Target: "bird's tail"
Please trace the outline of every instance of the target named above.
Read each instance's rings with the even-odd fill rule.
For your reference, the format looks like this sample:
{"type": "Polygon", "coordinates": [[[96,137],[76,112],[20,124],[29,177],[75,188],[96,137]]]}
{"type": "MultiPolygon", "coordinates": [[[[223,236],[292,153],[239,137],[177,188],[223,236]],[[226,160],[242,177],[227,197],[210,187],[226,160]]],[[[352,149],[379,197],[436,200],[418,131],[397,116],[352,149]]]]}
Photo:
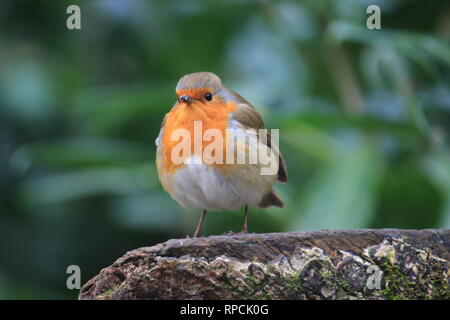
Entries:
{"type": "Polygon", "coordinates": [[[258,205],[259,208],[266,208],[273,205],[274,206],[276,206],[282,208],[284,207],[284,204],[280,197],[276,194],[274,190],[271,190],[270,192],[266,194],[258,205]]]}

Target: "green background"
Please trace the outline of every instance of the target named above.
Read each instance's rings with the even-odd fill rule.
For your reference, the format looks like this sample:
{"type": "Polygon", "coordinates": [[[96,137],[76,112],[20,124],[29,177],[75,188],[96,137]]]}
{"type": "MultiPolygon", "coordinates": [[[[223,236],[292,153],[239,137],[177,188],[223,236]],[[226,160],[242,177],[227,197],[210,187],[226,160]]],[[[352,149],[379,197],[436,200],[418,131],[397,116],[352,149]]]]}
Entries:
{"type": "MultiPolygon", "coordinates": [[[[448,142],[450,123],[450,4],[446,1],[357,0],[247,1],[166,0],[34,1],[0,0],[0,298],[76,298],[78,292],[66,289],[67,265],[80,265],[83,283],[127,251],[193,233],[200,213],[183,210],[161,189],[155,170],[155,142],[163,116],[175,102],[175,85],[183,74],[199,71],[212,71],[219,75],[225,84],[245,97],[259,110],[269,128],[280,128],[280,144],[288,165],[289,182],[275,187],[287,204],[284,209],[250,210],[249,232],[274,232],[342,228],[450,228],[450,163],[448,142]],[[66,27],[66,7],[74,3],[80,4],[82,30],[69,31],[66,27]],[[381,7],[381,30],[368,30],[366,9],[372,3],[381,7]]],[[[204,234],[216,234],[241,230],[242,212],[217,212],[207,216],[204,234]]]]}

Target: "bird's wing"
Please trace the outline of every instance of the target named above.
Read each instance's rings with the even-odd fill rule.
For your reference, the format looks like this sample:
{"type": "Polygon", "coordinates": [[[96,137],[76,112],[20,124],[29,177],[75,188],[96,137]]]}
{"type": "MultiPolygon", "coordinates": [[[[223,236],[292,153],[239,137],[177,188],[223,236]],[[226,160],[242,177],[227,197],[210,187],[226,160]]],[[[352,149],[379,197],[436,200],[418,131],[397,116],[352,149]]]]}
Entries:
{"type": "MultiPolygon", "coordinates": [[[[232,113],[232,120],[239,122],[245,129],[254,129],[256,130],[265,128],[264,123],[260,116],[253,107],[245,99],[238,95],[237,96],[238,100],[243,100],[237,105],[237,109],[232,113]]],[[[286,164],[284,159],[279,149],[278,145],[272,144],[270,132],[267,129],[267,135],[265,143],[274,153],[276,157],[278,157],[279,161],[278,176],[278,180],[284,184],[287,180],[287,173],[286,164]]]]}

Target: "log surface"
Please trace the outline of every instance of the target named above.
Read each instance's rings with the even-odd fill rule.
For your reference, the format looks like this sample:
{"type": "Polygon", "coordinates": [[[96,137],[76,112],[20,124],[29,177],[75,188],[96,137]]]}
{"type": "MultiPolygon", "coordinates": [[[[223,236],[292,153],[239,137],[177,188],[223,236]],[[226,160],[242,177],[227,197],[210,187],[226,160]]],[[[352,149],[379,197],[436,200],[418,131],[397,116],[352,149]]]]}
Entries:
{"type": "Polygon", "coordinates": [[[213,236],[198,238],[175,239],[153,246],[136,249],[127,253],[84,285],[80,290],[79,299],[450,299],[450,230],[426,229],[422,230],[381,229],[377,230],[344,230],[213,236]]]}

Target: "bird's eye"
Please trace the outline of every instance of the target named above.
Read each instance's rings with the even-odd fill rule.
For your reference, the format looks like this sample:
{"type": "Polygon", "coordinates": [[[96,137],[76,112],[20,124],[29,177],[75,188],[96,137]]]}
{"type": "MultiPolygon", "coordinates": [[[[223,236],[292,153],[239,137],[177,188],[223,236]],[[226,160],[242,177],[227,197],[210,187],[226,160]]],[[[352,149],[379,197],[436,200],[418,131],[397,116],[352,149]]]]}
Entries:
{"type": "Polygon", "coordinates": [[[212,99],[212,94],[208,92],[208,93],[205,94],[205,98],[207,101],[211,101],[212,99]]]}

